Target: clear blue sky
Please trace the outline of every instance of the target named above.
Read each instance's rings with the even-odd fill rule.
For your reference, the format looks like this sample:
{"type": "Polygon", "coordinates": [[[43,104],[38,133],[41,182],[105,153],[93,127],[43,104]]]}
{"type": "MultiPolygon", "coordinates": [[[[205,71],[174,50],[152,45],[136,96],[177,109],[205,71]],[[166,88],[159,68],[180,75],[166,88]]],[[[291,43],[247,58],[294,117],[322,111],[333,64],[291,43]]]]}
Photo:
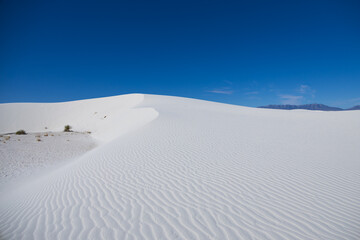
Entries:
{"type": "Polygon", "coordinates": [[[0,102],[55,102],[133,93],[149,93],[189,97],[249,106],[286,103],[301,104],[317,102],[340,107],[350,107],[360,103],[360,1],[333,0],[319,1],[182,1],[120,1],[26,1],[0,0],[0,102]]]}

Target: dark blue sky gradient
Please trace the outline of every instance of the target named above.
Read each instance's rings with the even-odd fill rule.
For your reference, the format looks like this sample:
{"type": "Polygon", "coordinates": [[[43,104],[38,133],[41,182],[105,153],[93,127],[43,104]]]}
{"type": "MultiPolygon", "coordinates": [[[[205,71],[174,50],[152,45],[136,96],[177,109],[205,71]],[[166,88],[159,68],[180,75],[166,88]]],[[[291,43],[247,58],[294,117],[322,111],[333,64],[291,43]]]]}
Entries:
{"type": "Polygon", "coordinates": [[[283,103],[301,104],[317,102],[340,107],[349,107],[360,103],[360,1],[315,1],[66,1],[27,1],[1,0],[0,8],[0,102],[55,102],[133,93],[146,93],[183,96],[249,106],[283,103]]]}

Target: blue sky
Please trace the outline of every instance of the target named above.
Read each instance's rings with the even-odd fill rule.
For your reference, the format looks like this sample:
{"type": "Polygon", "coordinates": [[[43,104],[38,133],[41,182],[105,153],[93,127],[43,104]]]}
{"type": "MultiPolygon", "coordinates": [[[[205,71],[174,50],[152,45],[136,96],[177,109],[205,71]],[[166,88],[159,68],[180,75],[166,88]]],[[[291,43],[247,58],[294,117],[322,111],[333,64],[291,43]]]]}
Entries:
{"type": "Polygon", "coordinates": [[[148,93],[189,97],[248,106],[257,106],[271,104],[294,104],[319,103],[346,108],[360,103],[360,2],[340,0],[311,1],[110,1],[20,1],[2,0],[0,6],[0,102],[55,102],[133,93],[148,93]]]}

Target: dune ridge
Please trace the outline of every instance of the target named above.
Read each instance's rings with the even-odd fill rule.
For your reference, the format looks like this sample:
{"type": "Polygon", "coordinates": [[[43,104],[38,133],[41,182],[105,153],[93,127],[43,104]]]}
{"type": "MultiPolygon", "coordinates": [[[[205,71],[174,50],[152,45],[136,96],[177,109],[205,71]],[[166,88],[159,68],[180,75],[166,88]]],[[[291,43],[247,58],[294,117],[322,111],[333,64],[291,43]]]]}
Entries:
{"type": "MultiPolygon", "coordinates": [[[[68,123],[79,129],[82,122],[104,143],[67,165],[13,191],[9,196],[0,196],[0,239],[360,239],[360,133],[359,112],[325,112],[264,110],[176,97],[149,95],[125,95],[103,99],[93,99],[81,120],[68,123]],[[100,119],[84,121],[96,108],[92,104],[103,107],[110,105],[101,115],[116,115],[117,119],[105,124],[100,119]],[[112,130],[119,124],[123,124],[113,134],[112,130]]],[[[3,116],[15,116],[20,111],[26,116],[26,106],[9,104],[5,106],[0,105],[1,131],[16,131],[19,125],[11,123],[3,116]]],[[[52,125],[44,120],[34,131],[46,124],[58,130],[65,123],[62,119],[52,125]]],[[[82,103],[75,103],[83,108],[87,100],[82,103]]],[[[48,116],[46,121],[56,119],[48,116]]],[[[32,108],[42,108],[41,104],[32,108]]],[[[71,114],[64,119],[72,119],[71,114]]],[[[33,121],[28,127],[35,126],[33,121]]]]}

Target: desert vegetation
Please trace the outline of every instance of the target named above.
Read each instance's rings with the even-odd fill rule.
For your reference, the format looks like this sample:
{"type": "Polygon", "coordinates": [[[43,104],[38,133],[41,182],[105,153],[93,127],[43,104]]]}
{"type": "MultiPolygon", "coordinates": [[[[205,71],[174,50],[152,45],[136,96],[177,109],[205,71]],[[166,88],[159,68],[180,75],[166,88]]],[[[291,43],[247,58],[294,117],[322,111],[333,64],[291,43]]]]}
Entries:
{"type": "Polygon", "coordinates": [[[69,125],[65,125],[64,130],[64,132],[71,132],[72,127],[69,125]]]}
{"type": "Polygon", "coordinates": [[[16,133],[16,135],[26,135],[26,134],[25,130],[18,130],[16,133]]]}

